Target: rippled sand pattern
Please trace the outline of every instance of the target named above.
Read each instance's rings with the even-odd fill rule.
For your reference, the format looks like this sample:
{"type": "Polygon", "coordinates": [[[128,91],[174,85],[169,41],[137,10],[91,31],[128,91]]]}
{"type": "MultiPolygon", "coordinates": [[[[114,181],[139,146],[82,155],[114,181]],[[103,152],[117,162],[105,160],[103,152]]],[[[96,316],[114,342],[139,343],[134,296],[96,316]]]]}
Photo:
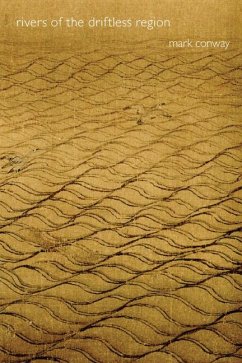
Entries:
{"type": "Polygon", "coordinates": [[[127,363],[241,363],[241,304],[240,249],[241,205],[240,192],[241,142],[240,54],[236,50],[185,54],[181,51],[169,52],[152,41],[133,45],[101,45],[78,51],[34,51],[29,47],[18,51],[0,52],[0,68],[2,77],[0,95],[0,159],[1,171],[0,194],[0,273],[1,279],[0,362],[127,363]]]}

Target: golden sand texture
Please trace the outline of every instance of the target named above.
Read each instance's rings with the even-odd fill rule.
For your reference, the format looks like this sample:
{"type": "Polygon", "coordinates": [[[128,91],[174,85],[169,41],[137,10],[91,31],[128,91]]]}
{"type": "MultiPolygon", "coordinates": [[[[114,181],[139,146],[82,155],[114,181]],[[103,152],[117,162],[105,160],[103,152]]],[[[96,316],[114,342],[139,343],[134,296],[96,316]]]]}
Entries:
{"type": "Polygon", "coordinates": [[[53,362],[72,363],[241,363],[241,357],[241,191],[241,51],[235,46],[228,50],[187,51],[167,50],[159,39],[92,42],[80,48],[55,46],[35,47],[32,40],[22,45],[5,41],[0,48],[0,302],[0,363],[53,362]]]}

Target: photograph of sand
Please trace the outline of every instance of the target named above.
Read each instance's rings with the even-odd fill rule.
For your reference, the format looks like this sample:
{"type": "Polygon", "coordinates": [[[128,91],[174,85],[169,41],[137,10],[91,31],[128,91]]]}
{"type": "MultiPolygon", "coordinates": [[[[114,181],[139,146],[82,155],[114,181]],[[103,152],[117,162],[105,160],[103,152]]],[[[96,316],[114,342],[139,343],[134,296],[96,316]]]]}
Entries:
{"type": "Polygon", "coordinates": [[[1,0],[0,83],[0,363],[45,363],[240,363],[242,338],[241,299],[241,99],[241,50],[240,1],[208,0],[154,1],[75,0],[57,1],[1,0]],[[168,19],[171,26],[148,29],[144,26],[123,28],[106,26],[78,29],[90,17],[141,20],[168,19]],[[69,29],[49,29],[47,20],[72,17],[81,21],[69,29]],[[28,26],[33,19],[39,26],[28,26]]]}

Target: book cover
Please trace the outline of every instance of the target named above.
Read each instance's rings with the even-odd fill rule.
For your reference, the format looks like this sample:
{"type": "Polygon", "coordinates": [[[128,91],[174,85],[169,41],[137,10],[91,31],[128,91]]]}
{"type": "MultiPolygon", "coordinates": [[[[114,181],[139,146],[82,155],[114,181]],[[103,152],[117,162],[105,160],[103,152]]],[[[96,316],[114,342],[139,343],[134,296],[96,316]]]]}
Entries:
{"type": "Polygon", "coordinates": [[[241,0],[0,0],[0,325],[0,362],[9,363],[180,363],[237,363],[241,362],[241,146],[241,0]]]}

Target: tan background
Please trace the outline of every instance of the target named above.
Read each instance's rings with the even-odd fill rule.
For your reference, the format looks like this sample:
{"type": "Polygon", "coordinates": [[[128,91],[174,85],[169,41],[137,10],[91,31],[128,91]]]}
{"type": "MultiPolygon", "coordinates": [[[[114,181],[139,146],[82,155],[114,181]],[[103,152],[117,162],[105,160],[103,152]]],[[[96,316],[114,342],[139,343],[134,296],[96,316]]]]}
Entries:
{"type": "Polygon", "coordinates": [[[55,0],[11,0],[9,1],[1,0],[1,39],[9,41],[20,42],[31,41],[37,43],[56,41],[61,40],[61,44],[64,45],[64,40],[71,42],[77,41],[82,42],[88,39],[117,39],[142,40],[152,38],[186,37],[195,38],[209,38],[214,37],[220,40],[231,40],[240,38],[241,2],[236,0],[132,0],[74,0],[70,1],[66,0],[55,0]],[[164,19],[171,19],[172,24],[171,28],[165,29],[157,29],[150,31],[143,29],[95,29],[91,30],[87,28],[83,29],[16,29],[15,24],[15,19],[23,17],[27,19],[58,18],[61,16],[68,17],[72,16],[87,19],[93,16],[97,18],[107,16],[124,18],[147,18],[154,17],[164,19]]]}

